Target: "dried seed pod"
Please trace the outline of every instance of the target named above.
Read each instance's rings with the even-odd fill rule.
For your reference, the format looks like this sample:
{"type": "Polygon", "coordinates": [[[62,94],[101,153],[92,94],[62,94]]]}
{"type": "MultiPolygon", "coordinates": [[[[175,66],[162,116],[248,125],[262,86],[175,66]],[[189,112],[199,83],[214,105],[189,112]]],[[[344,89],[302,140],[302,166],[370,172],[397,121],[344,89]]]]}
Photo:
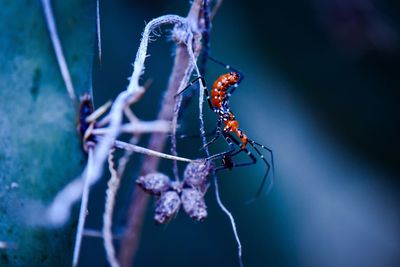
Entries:
{"type": "Polygon", "coordinates": [[[167,190],[170,186],[170,181],[169,177],[161,173],[149,173],[149,174],[139,177],[136,181],[137,184],[143,189],[147,192],[154,195],[160,195],[167,190]]]}
{"type": "Polygon", "coordinates": [[[183,187],[183,183],[179,181],[171,181],[170,184],[170,189],[178,193],[179,195],[181,192],[183,187]]]}
{"type": "Polygon", "coordinates": [[[166,191],[168,192],[164,192],[158,200],[156,204],[155,214],[154,218],[156,222],[156,223],[163,224],[168,222],[179,210],[181,203],[181,201],[179,195],[174,191],[166,191]]]}
{"type": "Polygon", "coordinates": [[[207,177],[209,174],[211,169],[211,165],[210,161],[204,160],[198,160],[192,162],[188,164],[184,172],[184,183],[189,186],[195,188],[196,188],[204,192],[206,183],[207,183],[207,177]]]}
{"type": "Polygon", "coordinates": [[[207,216],[207,208],[204,200],[204,196],[203,193],[198,190],[190,188],[186,188],[182,190],[181,199],[183,207],[183,208],[188,215],[193,219],[197,221],[203,221],[207,216]]]}

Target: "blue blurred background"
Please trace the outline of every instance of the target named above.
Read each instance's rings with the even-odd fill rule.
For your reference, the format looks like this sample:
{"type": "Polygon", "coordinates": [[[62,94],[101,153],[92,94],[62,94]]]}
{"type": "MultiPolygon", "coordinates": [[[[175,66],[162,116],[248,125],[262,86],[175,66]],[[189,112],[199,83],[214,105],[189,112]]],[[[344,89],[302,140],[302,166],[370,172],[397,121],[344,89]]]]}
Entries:
{"type": "MultiPolygon", "coordinates": [[[[211,55],[240,69],[246,78],[229,102],[243,129],[249,137],[273,149],[275,157],[276,181],[271,192],[249,205],[245,204],[256,192],[266,168],[262,163],[221,173],[219,181],[222,198],[235,217],[243,247],[244,266],[400,266],[400,212],[399,205],[400,141],[400,91],[400,2],[392,0],[311,0],[285,1],[224,1],[213,23],[211,38],[211,55]]],[[[195,223],[182,212],[167,226],[156,226],[153,222],[153,201],[150,203],[135,266],[238,266],[237,249],[229,220],[216,204],[213,186],[206,197],[210,215],[204,223],[195,223]]],[[[100,1],[101,15],[103,56],[101,64],[96,60],[93,81],[94,100],[96,107],[114,97],[126,87],[145,21],[164,14],[173,13],[185,16],[189,8],[188,1],[100,1]]],[[[152,79],[153,83],[141,102],[132,108],[140,118],[150,120],[156,117],[171,69],[174,47],[164,36],[151,44],[143,80],[152,79]]],[[[142,158],[137,155],[128,170],[119,197],[115,220],[116,232],[121,231],[126,220],[126,210],[142,158]]],[[[106,177],[91,192],[87,228],[101,229],[106,177]]],[[[84,238],[80,266],[107,266],[101,239],[84,238]]],[[[198,133],[198,108],[194,98],[183,119],[180,129],[181,133],[198,133]]],[[[180,140],[178,147],[181,156],[199,157],[200,140],[180,140]]],[[[209,85],[225,70],[209,61],[206,79],[209,85]]],[[[207,130],[214,130],[216,116],[205,105],[207,130]]],[[[220,151],[227,146],[222,139],[211,148],[215,152],[220,151]]],[[[171,174],[171,162],[164,161],[161,167],[162,171],[171,174]]],[[[140,144],[147,145],[147,138],[143,138],[140,144]]]]}

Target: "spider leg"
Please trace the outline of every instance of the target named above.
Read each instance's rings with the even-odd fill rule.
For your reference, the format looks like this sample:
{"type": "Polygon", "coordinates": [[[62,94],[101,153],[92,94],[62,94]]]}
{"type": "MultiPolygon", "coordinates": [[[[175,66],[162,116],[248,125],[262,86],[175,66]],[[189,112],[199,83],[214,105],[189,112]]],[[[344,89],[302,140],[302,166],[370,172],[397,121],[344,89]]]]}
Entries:
{"type": "Polygon", "coordinates": [[[229,134],[223,133],[225,140],[228,144],[229,148],[229,150],[215,154],[207,158],[207,160],[212,160],[220,158],[222,158],[227,155],[229,155],[237,152],[234,152],[236,148],[234,143],[236,143],[237,140],[234,141],[236,142],[233,142],[231,138],[233,136],[229,136],[229,134]]]}
{"type": "Polygon", "coordinates": [[[179,96],[181,94],[188,89],[195,83],[199,80],[203,79],[203,80],[205,79],[201,76],[196,77],[193,81],[192,79],[191,83],[190,81],[188,85],[176,94],[175,97],[179,96]]]}
{"type": "MultiPolygon", "coordinates": [[[[200,150],[201,150],[215,142],[219,137],[220,136],[222,131],[221,128],[221,122],[222,121],[218,120],[217,126],[214,130],[210,132],[205,134],[206,138],[207,137],[213,136],[213,139],[211,140],[203,146],[200,150]]],[[[202,137],[201,136],[200,134],[183,134],[179,136],[179,139],[198,138],[202,137]]]]}
{"type": "Polygon", "coordinates": [[[241,167],[248,166],[256,164],[256,158],[247,148],[243,148],[241,147],[241,143],[231,134],[229,133],[224,134],[231,140],[232,140],[239,149],[228,154],[225,154],[225,158],[223,159],[230,161],[231,165],[229,167],[225,165],[218,167],[217,167],[216,171],[227,169],[231,169],[237,167],[241,167]],[[231,160],[231,158],[235,156],[242,152],[246,153],[249,157],[251,161],[248,162],[236,163],[231,160]]]}
{"type": "MultiPolygon", "coordinates": [[[[228,151],[217,154],[213,156],[213,159],[222,157],[224,160],[228,161],[228,164],[225,164],[216,168],[216,171],[235,168],[236,167],[242,167],[252,165],[257,163],[257,159],[246,147],[244,148],[241,147],[241,143],[233,136],[229,133],[224,133],[224,136],[227,142],[233,144],[240,148],[236,151],[231,149],[228,151]],[[232,157],[234,157],[242,152],[246,153],[250,159],[250,162],[236,163],[232,161],[232,157]]],[[[266,172],[258,189],[254,198],[249,201],[248,203],[253,201],[260,197],[261,193],[263,190],[267,181],[267,178],[272,168],[272,175],[269,184],[267,185],[266,194],[269,193],[274,183],[275,173],[274,163],[274,159],[272,150],[265,146],[261,144],[249,139],[249,143],[260,158],[264,162],[267,167],[266,172]],[[270,153],[271,160],[271,164],[266,160],[264,155],[258,147],[260,147],[266,150],[270,153]]]]}
{"type": "Polygon", "coordinates": [[[221,123],[222,123],[221,119],[218,119],[217,126],[216,128],[214,137],[208,142],[204,145],[202,147],[200,150],[201,150],[207,147],[216,141],[221,135],[222,130],[221,129],[221,123]]]}
{"type": "Polygon", "coordinates": [[[270,179],[268,186],[267,184],[266,194],[268,194],[272,188],[273,184],[274,184],[275,174],[274,159],[272,150],[268,148],[263,145],[252,140],[249,140],[249,144],[251,145],[258,155],[263,161],[267,167],[266,173],[265,174],[254,199],[253,200],[257,199],[260,196],[263,189],[267,180],[267,178],[272,167],[272,175],[270,179]],[[271,164],[266,160],[264,156],[261,152],[259,148],[256,147],[258,146],[266,150],[270,153],[271,159],[271,164]]]}
{"type": "Polygon", "coordinates": [[[200,83],[204,89],[203,89],[206,96],[209,107],[213,110],[214,110],[214,108],[211,102],[208,91],[206,85],[205,80],[203,76],[198,76],[200,77],[197,77],[193,80],[183,89],[176,94],[175,97],[179,96],[181,94],[193,85],[195,82],[200,81],[200,83]]]}

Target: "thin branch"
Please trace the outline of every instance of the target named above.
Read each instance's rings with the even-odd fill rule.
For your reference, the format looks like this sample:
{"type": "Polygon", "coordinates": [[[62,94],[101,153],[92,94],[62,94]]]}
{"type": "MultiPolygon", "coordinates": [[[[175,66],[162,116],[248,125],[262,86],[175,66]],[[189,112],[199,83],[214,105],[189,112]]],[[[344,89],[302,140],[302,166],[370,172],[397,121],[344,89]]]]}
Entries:
{"type": "Polygon", "coordinates": [[[135,145],[120,141],[116,140],[115,143],[115,147],[138,153],[145,154],[145,155],[155,157],[162,158],[179,161],[191,163],[190,162],[196,161],[194,160],[193,160],[181,157],[171,155],[145,148],[135,145]]]}
{"type": "Polygon", "coordinates": [[[152,20],[146,25],[144,30],[142,38],[136,57],[134,64],[134,70],[131,76],[129,85],[126,91],[131,92],[135,91],[139,86],[139,77],[143,74],[144,68],[144,63],[147,56],[147,49],[150,38],[150,36],[156,28],[162,25],[166,24],[170,24],[187,25],[187,22],[185,18],[175,15],[165,15],[152,20]]]}
{"type": "MultiPolygon", "coordinates": [[[[89,196],[90,189],[88,177],[84,177],[82,197],[78,223],[76,236],[74,249],[72,266],[74,267],[78,265],[80,251],[83,234],[84,226],[87,214],[87,207],[89,196]]],[[[89,146],[88,155],[88,165],[91,166],[91,164],[90,164],[93,159],[93,148],[89,146]]]]}
{"type": "Polygon", "coordinates": [[[86,122],[91,122],[95,121],[100,117],[109,109],[112,104],[112,102],[111,101],[107,101],[107,102],[95,110],[86,118],[86,122]]]}
{"type": "Polygon", "coordinates": [[[70,73],[67,64],[66,60],[64,56],[61,43],[59,38],[55,21],[51,5],[50,0],[41,0],[42,4],[50,36],[56,56],[59,67],[68,93],[70,98],[75,102],[77,100],[74,89],[70,73]]]}
{"type": "MultiPolygon", "coordinates": [[[[207,140],[206,141],[203,113],[204,94],[204,90],[208,90],[207,89],[200,78],[200,82],[199,103],[199,112],[200,130],[203,146],[207,156],[207,158],[210,157],[210,152],[209,154],[208,146],[206,146],[207,140]]],[[[201,75],[201,74],[198,67],[196,63],[196,58],[192,51],[188,50],[191,58],[194,63],[194,68],[198,77],[202,76],[201,75]]]]}
{"type": "MultiPolygon", "coordinates": [[[[133,123],[129,123],[121,125],[120,128],[121,133],[130,133],[134,134],[134,133],[138,134],[158,132],[167,133],[171,131],[171,123],[167,121],[163,121],[158,120],[154,121],[147,121],[149,122],[141,121],[133,123]]],[[[103,135],[108,133],[108,129],[107,127],[105,128],[96,128],[91,131],[91,134],[98,135],[103,135]]]]}
{"type": "Polygon", "coordinates": [[[111,176],[107,184],[108,187],[106,192],[105,209],[103,216],[103,234],[104,246],[107,256],[108,263],[113,267],[119,267],[119,264],[115,256],[115,249],[113,244],[112,225],[113,212],[115,204],[115,200],[117,192],[118,191],[121,179],[114,167],[113,155],[114,151],[111,149],[108,159],[109,169],[111,176]]]}
{"type": "MultiPolygon", "coordinates": [[[[174,114],[172,120],[171,144],[171,154],[175,156],[177,156],[178,155],[177,150],[177,142],[176,135],[178,123],[179,112],[181,105],[182,99],[182,95],[180,94],[176,99],[174,109],[174,114]]],[[[184,76],[177,91],[178,92],[180,92],[186,85],[191,76],[191,75],[193,71],[194,65],[193,63],[188,66],[188,67],[185,72],[184,76]]],[[[174,176],[176,181],[179,181],[179,173],[177,161],[173,161],[173,170],[174,176]]],[[[189,49],[189,43],[188,45],[188,51],[189,49]]],[[[190,48],[191,50],[191,45],[190,48]]]]}

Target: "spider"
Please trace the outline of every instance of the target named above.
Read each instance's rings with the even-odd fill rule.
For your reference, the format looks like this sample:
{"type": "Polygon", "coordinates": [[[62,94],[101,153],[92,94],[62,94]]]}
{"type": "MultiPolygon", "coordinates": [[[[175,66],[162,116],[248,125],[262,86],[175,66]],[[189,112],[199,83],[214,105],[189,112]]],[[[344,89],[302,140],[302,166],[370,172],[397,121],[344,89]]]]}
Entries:
{"type": "Polygon", "coordinates": [[[222,166],[216,168],[217,170],[228,169],[232,169],[235,167],[246,166],[256,164],[257,158],[247,147],[251,146],[258,158],[262,160],[266,166],[266,171],[256,195],[256,199],[260,195],[267,180],[268,174],[272,168],[272,174],[267,191],[268,193],[273,184],[274,172],[274,160],[273,153],[271,149],[249,138],[241,128],[239,128],[239,123],[229,106],[229,100],[231,96],[242,81],[244,76],[240,71],[213,58],[208,56],[211,61],[223,66],[231,72],[220,75],[215,81],[210,92],[207,90],[205,80],[203,76],[197,77],[182,90],[177,94],[179,95],[196,82],[199,81],[203,88],[206,96],[209,107],[217,114],[217,125],[214,137],[207,143],[203,147],[203,148],[212,144],[222,135],[229,146],[229,150],[209,157],[210,160],[222,157],[222,166]],[[251,161],[237,164],[233,161],[233,157],[243,152],[247,154],[251,161]],[[270,154],[271,164],[267,161],[261,149],[265,150],[270,154]],[[223,123],[223,128],[221,127],[223,123]]]}

